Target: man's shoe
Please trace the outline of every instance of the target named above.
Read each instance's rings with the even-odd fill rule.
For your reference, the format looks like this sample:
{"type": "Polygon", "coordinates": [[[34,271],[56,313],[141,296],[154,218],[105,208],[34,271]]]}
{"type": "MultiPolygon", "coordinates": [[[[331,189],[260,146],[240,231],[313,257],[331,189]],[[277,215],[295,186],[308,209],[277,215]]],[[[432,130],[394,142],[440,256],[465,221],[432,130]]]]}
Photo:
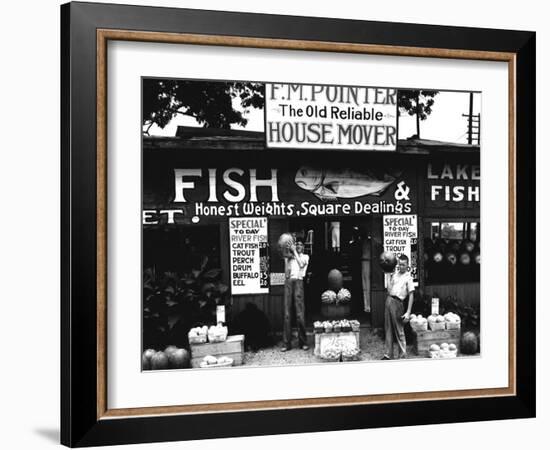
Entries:
{"type": "Polygon", "coordinates": [[[290,350],[290,348],[285,346],[280,349],[281,352],[285,352],[289,350],[290,350]]]}
{"type": "Polygon", "coordinates": [[[382,360],[390,360],[390,357],[388,355],[384,355],[381,359],[382,360]]]}
{"type": "Polygon", "coordinates": [[[307,345],[303,345],[302,348],[302,350],[306,351],[309,350],[309,346],[307,345]]]}

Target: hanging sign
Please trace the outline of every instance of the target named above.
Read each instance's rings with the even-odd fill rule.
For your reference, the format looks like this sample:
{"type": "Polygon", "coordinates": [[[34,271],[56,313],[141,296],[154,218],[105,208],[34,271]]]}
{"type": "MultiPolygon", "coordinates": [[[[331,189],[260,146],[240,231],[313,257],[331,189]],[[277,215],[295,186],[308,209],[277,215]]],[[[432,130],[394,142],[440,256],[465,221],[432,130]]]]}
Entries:
{"type": "Polygon", "coordinates": [[[265,125],[266,145],[270,148],[301,148],[369,150],[395,151],[397,142],[397,89],[387,88],[355,86],[298,84],[286,83],[266,83],[265,125]]]}

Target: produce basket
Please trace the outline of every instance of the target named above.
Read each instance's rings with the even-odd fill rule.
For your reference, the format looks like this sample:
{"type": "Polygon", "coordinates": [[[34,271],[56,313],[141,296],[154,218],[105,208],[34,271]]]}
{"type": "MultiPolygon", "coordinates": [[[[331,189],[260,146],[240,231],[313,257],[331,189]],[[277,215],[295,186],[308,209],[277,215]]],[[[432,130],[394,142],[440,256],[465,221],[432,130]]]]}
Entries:
{"type": "Polygon", "coordinates": [[[326,348],[318,355],[323,362],[336,362],[340,361],[341,357],[341,349],[336,346],[332,346],[326,348]]]}
{"type": "Polygon", "coordinates": [[[427,331],[428,327],[428,323],[426,322],[419,324],[416,322],[410,322],[411,328],[412,330],[416,332],[421,331],[427,331]]]}
{"type": "Polygon", "coordinates": [[[351,330],[355,332],[361,331],[360,330],[360,324],[357,320],[357,322],[352,322],[351,325],[351,330]]]}
{"type": "Polygon", "coordinates": [[[429,324],[430,330],[435,331],[445,330],[445,322],[437,322],[429,321],[429,324]]]}
{"type": "Polygon", "coordinates": [[[458,351],[456,350],[442,350],[441,349],[439,358],[456,358],[457,356],[458,351]]]}
{"type": "Polygon", "coordinates": [[[209,342],[214,343],[219,342],[223,342],[227,340],[228,332],[227,328],[226,328],[224,333],[210,333],[208,334],[208,338],[209,342]]]}
{"type": "Polygon", "coordinates": [[[197,336],[188,336],[189,344],[203,344],[207,342],[207,335],[201,335],[197,336]]]}
{"type": "Polygon", "coordinates": [[[205,362],[201,362],[199,366],[201,367],[199,368],[212,368],[229,367],[233,365],[233,359],[231,358],[226,358],[228,359],[227,361],[215,364],[208,364],[205,362]]]}
{"type": "Polygon", "coordinates": [[[458,351],[456,350],[440,350],[436,351],[430,351],[430,358],[435,359],[437,359],[456,358],[457,356],[458,351]]]}
{"type": "Polygon", "coordinates": [[[448,321],[444,323],[447,330],[456,330],[461,328],[461,323],[459,322],[450,322],[448,321]]]}

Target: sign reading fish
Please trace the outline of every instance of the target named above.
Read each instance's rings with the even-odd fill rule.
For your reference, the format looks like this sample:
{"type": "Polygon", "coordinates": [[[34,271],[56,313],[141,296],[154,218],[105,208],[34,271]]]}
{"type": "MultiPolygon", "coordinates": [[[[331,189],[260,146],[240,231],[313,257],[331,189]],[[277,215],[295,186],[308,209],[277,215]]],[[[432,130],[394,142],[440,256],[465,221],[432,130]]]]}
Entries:
{"type": "Polygon", "coordinates": [[[416,173],[413,167],[392,168],[374,165],[360,168],[307,166],[303,165],[285,168],[245,167],[172,168],[163,180],[171,179],[171,183],[160,181],[156,187],[157,195],[151,203],[144,201],[143,216],[143,225],[203,223],[211,218],[222,217],[281,217],[348,216],[378,214],[414,214],[417,200],[414,186],[416,173]]]}
{"type": "Polygon", "coordinates": [[[392,88],[306,84],[278,83],[266,83],[265,123],[266,145],[270,148],[344,149],[357,150],[378,150],[395,151],[397,143],[397,90],[392,88]]]}

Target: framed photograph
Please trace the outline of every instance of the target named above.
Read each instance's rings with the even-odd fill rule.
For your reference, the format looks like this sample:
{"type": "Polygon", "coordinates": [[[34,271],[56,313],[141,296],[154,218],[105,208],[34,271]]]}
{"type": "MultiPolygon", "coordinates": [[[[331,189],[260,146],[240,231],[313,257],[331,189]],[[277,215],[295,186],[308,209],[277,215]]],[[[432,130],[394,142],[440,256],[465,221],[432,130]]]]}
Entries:
{"type": "Polygon", "coordinates": [[[533,417],[535,413],[535,274],[531,267],[535,244],[535,33],[530,32],[69,2],[61,7],[62,110],[62,356],[61,441],[71,447],[533,417]]]}

